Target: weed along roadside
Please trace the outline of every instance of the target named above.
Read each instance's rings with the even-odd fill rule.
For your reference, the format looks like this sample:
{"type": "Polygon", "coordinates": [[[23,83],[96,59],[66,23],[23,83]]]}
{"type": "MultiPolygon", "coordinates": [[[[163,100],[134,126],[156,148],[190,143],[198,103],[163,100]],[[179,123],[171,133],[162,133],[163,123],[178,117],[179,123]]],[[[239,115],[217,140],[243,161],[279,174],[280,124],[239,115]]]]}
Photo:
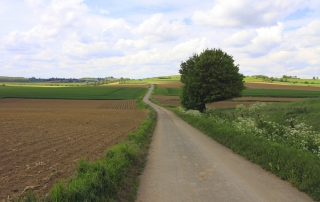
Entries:
{"type": "MultiPolygon", "coordinates": [[[[312,131],[310,127],[303,123],[297,124],[293,128],[290,121],[286,126],[268,121],[262,120],[260,116],[256,119],[248,118],[241,113],[238,117],[223,113],[219,110],[211,109],[203,113],[193,110],[185,111],[183,108],[167,107],[181,118],[213,139],[254,163],[259,165],[263,168],[275,174],[280,178],[289,182],[300,190],[308,194],[316,201],[320,201],[320,138],[319,131],[312,131]]],[[[242,110],[252,114],[254,110],[265,107],[263,104],[258,104],[244,110],[245,106],[241,106],[242,110]]],[[[319,102],[319,100],[309,100],[310,103],[319,102]]],[[[300,105],[309,101],[300,101],[300,105]]]]}
{"type": "Polygon", "coordinates": [[[137,104],[141,110],[148,110],[149,117],[141,123],[140,128],[136,131],[128,135],[126,140],[114,146],[106,152],[104,158],[94,162],[89,162],[83,159],[79,162],[75,176],[70,179],[58,182],[53,187],[48,196],[37,197],[34,193],[29,193],[23,198],[17,199],[21,201],[37,201],[41,200],[46,201],[102,201],[134,201],[139,183],[138,176],[142,171],[145,164],[146,158],[151,140],[156,121],[156,112],[148,105],[142,102],[142,98],[145,93],[138,98],[137,99],[137,104]]]}

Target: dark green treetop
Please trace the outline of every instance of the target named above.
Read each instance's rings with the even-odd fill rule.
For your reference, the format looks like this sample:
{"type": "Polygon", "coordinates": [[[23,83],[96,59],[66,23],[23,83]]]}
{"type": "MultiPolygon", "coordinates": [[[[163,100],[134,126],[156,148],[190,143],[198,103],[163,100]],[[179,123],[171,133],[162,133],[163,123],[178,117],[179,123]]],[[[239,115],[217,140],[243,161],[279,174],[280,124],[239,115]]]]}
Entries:
{"type": "Polygon", "coordinates": [[[233,57],[224,52],[220,49],[206,49],[199,55],[195,54],[186,61],[181,63],[179,71],[181,75],[181,82],[185,84],[182,88],[180,96],[181,105],[187,109],[194,109],[203,112],[206,108],[205,104],[229,99],[237,97],[241,97],[243,88],[245,90],[243,78],[245,77],[239,73],[239,66],[234,64],[233,57]]]}

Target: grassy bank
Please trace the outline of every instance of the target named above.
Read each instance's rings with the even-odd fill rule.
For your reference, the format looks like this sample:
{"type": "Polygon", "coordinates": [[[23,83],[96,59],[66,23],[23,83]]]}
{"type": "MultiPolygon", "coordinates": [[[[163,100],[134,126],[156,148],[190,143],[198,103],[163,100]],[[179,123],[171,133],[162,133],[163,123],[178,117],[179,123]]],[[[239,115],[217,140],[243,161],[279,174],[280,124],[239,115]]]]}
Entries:
{"type": "MultiPolygon", "coordinates": [[[[206,134],[254,163],[275,174],[281,178],[290,182],[300,190],[306,192],[315,200],[320,201],[320,134],[317,129],[313,129],[306,123],[308,119],[312,122],[316,119],[317,111],[313,112],[307,111],[298,113],[294,107],[294,103],[281,103],[280,106],[273,105],[268,106],[261,104],[257,104],[251,108],[247,108],[242,106],[233,110],[208,110],[204,115],[196,111],[185,111],[180,108],[169,108],[186,121],[206,134]],[[277,109],[273,111],[270,109],[277,108],[286,108],[286,113],[280,117],[277,109]],[[293,129],[290,123],[291,119],[285,119],[293,116],[296,115],[293,129]],[[285,120],[277,122],[280,118],[285,120]]],[[[319,106],[320,99],[297,102],[296,105],[302,109],[314,106],[319,106]]]]}

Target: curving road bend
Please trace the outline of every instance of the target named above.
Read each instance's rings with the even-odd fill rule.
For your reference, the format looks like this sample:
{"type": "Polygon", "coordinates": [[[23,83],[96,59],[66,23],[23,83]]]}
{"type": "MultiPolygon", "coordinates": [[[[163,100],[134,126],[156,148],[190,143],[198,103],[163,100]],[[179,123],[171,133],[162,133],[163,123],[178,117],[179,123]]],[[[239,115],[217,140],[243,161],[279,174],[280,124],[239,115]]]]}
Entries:
{"type": "Polygon", "coordinates": [[[144,102],[151,105],[158,112],[158,119],[149,151],[148,160],[144,171],[140,178],[140,184],[136,202],[195,202],[199,201],[204,202],[224,202],[239,201],[244,202],[248,201],[259,202],[273,202],[277,201],[282,202],[292,202],[313,201],[310,197],[294,188],[287,182],[280,179],[256,165],[235,154],[230,150],[226,148],[202,133],[185,122],[170,111],[152,103],[148,99],[153,89],[153,85],[144,98],[144,102]]]}

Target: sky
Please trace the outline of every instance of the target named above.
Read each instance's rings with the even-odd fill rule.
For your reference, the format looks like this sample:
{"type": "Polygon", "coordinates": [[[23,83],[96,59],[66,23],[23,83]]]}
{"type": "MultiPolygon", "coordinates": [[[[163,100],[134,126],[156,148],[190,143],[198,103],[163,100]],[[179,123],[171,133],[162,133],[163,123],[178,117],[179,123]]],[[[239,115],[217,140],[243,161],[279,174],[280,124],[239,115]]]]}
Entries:
{"type": "Polygon", "coordinates": [[[0,76],[13,76],[49,78],[54,77],[74,78],[89,77],[107,77],[144,78],[179,74],[180,64],[185,61],[195,53],[200,53],[206,49],[219,48],[234,58],[235,64],[239,64],[239,72],[247,76],[260,74],[277,77],[284,75],[308,78],[320,76],[320,0],[196,0],[87,0],[0,0],[0,76]]]}

